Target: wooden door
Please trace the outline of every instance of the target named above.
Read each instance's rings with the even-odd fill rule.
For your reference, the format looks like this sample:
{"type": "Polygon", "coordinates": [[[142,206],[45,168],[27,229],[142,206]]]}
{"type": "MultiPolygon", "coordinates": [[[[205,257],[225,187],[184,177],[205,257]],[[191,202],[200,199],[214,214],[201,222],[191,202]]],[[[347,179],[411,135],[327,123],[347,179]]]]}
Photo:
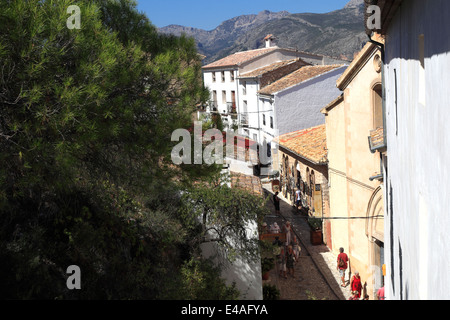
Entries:
{"type": "Polygon", "coordinates": [[[322,193],[321,186],[320,184],[316,184],[313,191],[314,195],[313,197],[314,201],[314,207],[313,207],[315,211],[315,216],[321,216],[323,211],[322,204],[323,206],[322,199],[322,193]]]}

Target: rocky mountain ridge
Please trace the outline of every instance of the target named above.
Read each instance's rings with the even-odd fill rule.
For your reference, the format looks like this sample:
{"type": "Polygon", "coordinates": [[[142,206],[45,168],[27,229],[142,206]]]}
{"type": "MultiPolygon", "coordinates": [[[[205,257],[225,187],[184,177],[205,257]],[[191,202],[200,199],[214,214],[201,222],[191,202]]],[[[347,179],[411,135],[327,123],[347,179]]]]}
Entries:
{"type": "Polygon", "coordinates": [[[214,56],[220,51],[232,46],[237,38],[251,30],[259,26],[272,20],[278,20],[291,14],[287,11],[273,12],[265,10],[257,14],[247,15],[242,15],[222,22],[219,26],[212,30],[206,30],[195,28],[176,25],[171,25],[159,29],[159,32],[180,36],[183,33],[194,38],[198,46],[199,52],[208,57],[214,56]]]}
{"type": "Polygon", "coordinates": [[[159,29],[160,32],[178,35],[183,33],[195,39],[200,53],[206,56],[204,63],[209,63],[235,52],[260,48],[264,46],[264,37],[268,34],[273,34],[277,39],[278,46],[296,49],[307,52],[326,55],[332,57],[351,60],[354,54],[360,50],[362,46],[367,40],[364,30],[364,15],[363,8],[364,0],[350,0],[343,9],[322,14],[304,13],[293,14],[286,11],[274,12],[265,10],[257,14],[239,16],[223,22],[216,28],[212,30],[206,30],[176,25],[172,25],[159,29]]]}

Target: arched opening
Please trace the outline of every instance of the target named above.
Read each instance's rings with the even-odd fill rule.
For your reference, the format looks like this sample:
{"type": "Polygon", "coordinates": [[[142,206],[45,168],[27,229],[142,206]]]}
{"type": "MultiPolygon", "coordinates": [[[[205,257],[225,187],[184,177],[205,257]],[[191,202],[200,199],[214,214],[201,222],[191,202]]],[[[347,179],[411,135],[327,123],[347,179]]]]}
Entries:
{"type": "Polygon", "coordinates": [[[375,129],[383,127],[383,118],[382,97],[382,86],[380,82],[373,87],[373,105],[372,109],[373,115],[373,129],[375,129]]]}
{"type": "Polygon", "coordinates": [[[372,293],[374,297],[377,290],[384,285],[383,266],[385,262],[384,255],[384,210],[383,189],[380,185],[373,193],[369,201],[366,216],[366,234],[371,244],[370,248],[370,252],[372,280],[370,282],[372,286],[372,293]]]}

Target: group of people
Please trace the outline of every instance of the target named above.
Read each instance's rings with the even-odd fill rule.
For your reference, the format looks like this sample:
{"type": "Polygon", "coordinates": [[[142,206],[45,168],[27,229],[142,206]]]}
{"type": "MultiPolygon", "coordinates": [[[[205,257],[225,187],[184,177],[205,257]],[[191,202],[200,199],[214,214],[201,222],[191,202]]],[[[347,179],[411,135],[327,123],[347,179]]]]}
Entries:
{"type": "MultiPolygon", "coordinates": [[[[348,266],[349,259],[347,255],[342,247],[339,250],[339,254],[337,258],[337,268],[339,271],[341,279],[341,286],[346,287],[347,285],[345,281],[345,277],[348,266]]],[[[363,288],[361,279],[358,271],[356,271],[350,280],[350,288],[352,295],[349,300],[359,300],[361,297],[362,288],[363,288]]]]}
{"type": "MultiPolygon", "coordinates": [[[[275,253],[277,260],[279,272],[280,276],[286,279],[288,272],[295,279],[294,264],[298,262],[300,257],[301,249],[298,242],[297,238],[293,232],[291,223],[288,221],[283,227],[281,231],[286,235],[286,242],[282,242],[277,236],[273,244],[276,245],[275,249],[275,253]]],[[[272,229],[272,224],[271,229],[272,230],[277,228],[273,227],[272,229]]],[[[274,225],[276,225],[275,221],[274,225]]]]}
{"type": "MultiPolygon", "coordinates": [[[[352,295],[348,300],[360,300],[363,287],[363,284],[359,272],[355,271],[349,282],[352,295]]],[[[339,271],[341,279],[341,286],[346,287],[347,285],[345,279],[346,272],[348,268],[349,259],[347,255],[342,247],[339,250],[339,254],[337,258],[337,268],[339,271]]],[[[377,298],[380,300],[384,300],[384,286],[377,291],[377,298]]],[[[367,294],[364,298],[365,300],[368,299],[367,294]]]]}
{"type": "MultiPolygon", "coordinates": [[[[302,198],[300,189],[297,188],[295,192],[295,206],[297,210],[297,212],[301,210],[302,208],[302,198]]],[[[279,193],[277,190],[273,196],[273,201],[276,215],[279,216],[280,214],[280,199],[278,195],[279,193]]]]}
{"type": "MultiPolygon", "coordinates": [[[[270,232],[275,234],[282,233],[286,233],[286,242],[280,241],[278,236],[274,242],[277,246],[276,251],[277,249],[276,255],[279,268],[279,276],[286,278],[288,273],[295,279],[294,268],[294,263],[298,262],[301,249],[295,236],[292,230],[291,223],[288,221],[281,229],[276,222],[269,227],[270,232]]],[[[350,288],[352,295],[349,300],[357,300],[361,299],[363,284],[359,272],[355,271],[349,282],[350,288]]],[[[341,279],[341,286],[346,287],[345,275],[348,268],[349,259],[343,248],[339,248],[340,253],[337,258],[337,268],[339,271],[341,279]]],[[[280,199],[278,196],[279,192],[275,192],[273,199],[276,214],[280,216],[280,199]]],[[[297,188],[295,196],[295,205],[298,211],[302,207],[301,196],[301,192],[297,188]]],[[[384,300],[384,286],[377,291],[377,298],[380,300],[384,300]]],[[[363,299],[367,299],[366,295],[363,299]]]]}

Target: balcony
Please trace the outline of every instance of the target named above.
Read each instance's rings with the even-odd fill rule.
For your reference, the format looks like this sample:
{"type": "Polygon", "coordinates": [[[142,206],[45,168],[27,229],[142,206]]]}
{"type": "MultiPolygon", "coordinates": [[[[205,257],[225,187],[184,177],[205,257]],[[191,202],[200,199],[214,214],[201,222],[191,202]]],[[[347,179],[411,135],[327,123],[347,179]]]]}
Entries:
{"type": "Polygon", "coordinates": [[[248,114],[241,114],[240,117],[240,124],[243,126],[248,126],[249,124],[249,119],[248,114]]]}
{"type": "Polygon", "coordinates": [[[236,114],[237,112],[236,107],[236,103],[234,102],[227,102],[227,109],[229,114],[236,114]]]}
{"type": "Polygon", "coordinates": [[[217,101],[213,101],[213,100],[209,102],[210,112],[217,112],[218,108],[218,104],[217,101]]]}

